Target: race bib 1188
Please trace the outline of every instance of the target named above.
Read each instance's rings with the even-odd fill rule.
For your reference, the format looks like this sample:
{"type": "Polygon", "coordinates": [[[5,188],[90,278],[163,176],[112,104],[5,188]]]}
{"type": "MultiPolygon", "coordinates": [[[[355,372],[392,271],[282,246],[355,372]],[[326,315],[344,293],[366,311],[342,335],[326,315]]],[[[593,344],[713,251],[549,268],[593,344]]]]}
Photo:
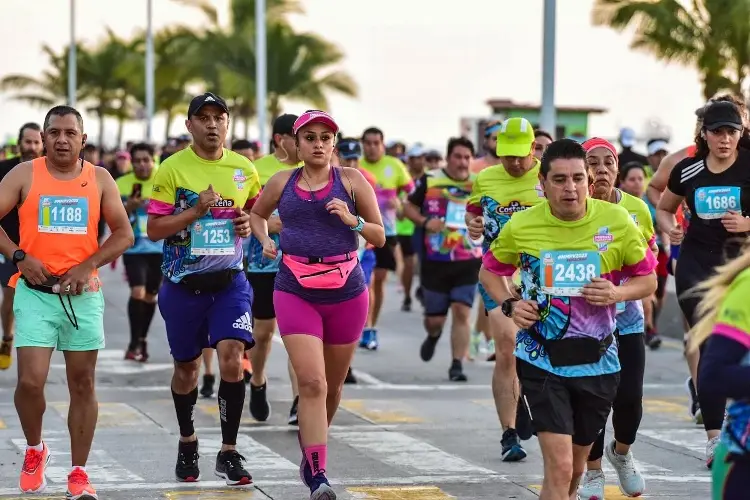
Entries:
{"type": "Polygon", "coordinates": [[[88,198],[69,197],[61,196],[42,196],[39,198],[38,221],[38,232],[43,233],[74,234],[84,235],[87,234],[89,214],[88,198]]]}
{"type": "Polygon", "coordinates": [[[581,296],[583,286],[591,282],[593,277],[601,277],[601,260],[599,252],[595,251],[550,251],[542,250],[540,254],[540,275],[539,279],[543,292],[547,294],[559,296],[581,296]]]}
{"type": "Polygon", "coordinates": [[[695,211],[699,218],[708,220],[713,219],[718,219],[726,215],[729,210],[734,211],[741,212],[741,188],[734,186],[719,186],[715,187],[701,187],[695,190],[695,211]]]}
{"type": "Polygon", "coordinates": [[[235,251],[235,235],[233,223],[231,219],[202,219],[193,223],[191,227],[191,255],[234,255],[235,251]]]}

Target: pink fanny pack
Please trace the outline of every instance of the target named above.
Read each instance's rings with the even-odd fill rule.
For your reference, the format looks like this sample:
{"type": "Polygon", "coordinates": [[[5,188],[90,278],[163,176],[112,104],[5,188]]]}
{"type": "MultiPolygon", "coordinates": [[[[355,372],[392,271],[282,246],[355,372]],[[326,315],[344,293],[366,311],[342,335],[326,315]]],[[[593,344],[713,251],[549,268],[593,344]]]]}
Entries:
{"type": "Polygon", "coordinates": [[[310,258],[291,256],[283,253],[282,261],[293,274],[302,287],[312,289],[337,289],[343,287],[350,275],[359,263],[356,253],[349,253],[344,255],[328,257],[311,262],[310,258]]]}

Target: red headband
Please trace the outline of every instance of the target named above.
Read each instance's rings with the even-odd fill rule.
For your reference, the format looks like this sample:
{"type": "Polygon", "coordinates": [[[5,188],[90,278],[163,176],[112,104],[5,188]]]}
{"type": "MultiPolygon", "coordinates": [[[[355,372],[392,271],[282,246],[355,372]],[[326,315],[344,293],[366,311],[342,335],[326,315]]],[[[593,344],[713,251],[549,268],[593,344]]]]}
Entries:
{"type": "Polygon", "coordinates": [[[614,145],[613,145],[608,141],[602,138],[595,137],[589,139],[582,144],[583,148],[587,154],[593,149],[601,147],[606,149],[611,152],[616,162],[618,161],[618,154],[614,145]]]}

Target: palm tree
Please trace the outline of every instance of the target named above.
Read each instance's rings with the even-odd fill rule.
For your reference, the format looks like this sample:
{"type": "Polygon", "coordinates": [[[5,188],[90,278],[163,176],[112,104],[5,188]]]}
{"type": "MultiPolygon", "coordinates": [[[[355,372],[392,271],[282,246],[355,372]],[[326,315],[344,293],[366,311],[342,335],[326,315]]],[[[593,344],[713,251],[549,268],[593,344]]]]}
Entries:
{"type": "MultiPolygon", "coordinates": [[[[11,74],[4,77],[0,80],[0,91],[9,91],[14,92],[13,99],[27,103],[35,107],[46,108],[67,102],[68,92],[68,49],[59,55],[48,45],[44,44],[41,51],[46,55],[49,62],[49,68],[45,70],[37,77],[19,74],[11,74]]],[[[77,44],[76,51],[79,66],[82,58],[86,57],[85,49],[77,44]]],[[[77,90],[77,100],[82,100],[85,96],[80,86],[77,90]]]]}
{"type": "Polygon", "coordinates": [[[133,76],[133,69],[138,67],[139,56],[136,50],[136,42],[126,40],[119,37],[108,27],[107,34],[103,42],[92,50],[85,53],[79,67],[79,85],[83,90],[91,105],[88,111],[95,114],[99,122],[99,142],[103,143],[104,135],[105,117],[111,116],[116,118],[118,122],[117,145],[121,144],[124,124],[129,119],[133,118],[133,98],[129,89],[133,76]]]}
{"type": "MultiPolygon", "coordinates": [[[[187,106],[190,98],[185,87],[200,80],[200,41],[198,36],[187,28],[178,26],[166,28],[154,34],[155,77],[154,85],[155,89],[154,101],[155,113],[165,113],[166,119],[165,141],[169,136],[169,131],[176,115],[187,112],[187,106]]],[[[131,72],[130,90],[132,95],[143,109],[146,104],[145,73],[145,33],[136,38],[136,52],[138,56],[134,58],[135,64],[131,72]]]]}
{"type": "Polygon", "coordinates": [[[605,25],[621,32],[629,26],[636,28],[632,47],[650,52],[661,60],[685,64],[695,67],[700,73],[705,98],[709,99],[721,90],[729,90],[741,96],[743,82],[750,72],[750,0],[694,0],[687,5],[679,0],[597,0],[593,13],[595,25],[605,25]]]}
{"type": "Polygon", "coordinates": [[[327,92],[334,91],[353,98],[357,95],[357,86],[353,79],[345,72],[327,69],[337,64],[344,58],[343,54],[336,46],[314,34],[308,33],[297,34],[286,23],[276,23],[267,30],[268,46],[273,48],[268,55],[268,77],[269,113],[272,119],[282,114],[281,101],[286,98],[308,103],[320,109],[328,109],[327,92]]]}

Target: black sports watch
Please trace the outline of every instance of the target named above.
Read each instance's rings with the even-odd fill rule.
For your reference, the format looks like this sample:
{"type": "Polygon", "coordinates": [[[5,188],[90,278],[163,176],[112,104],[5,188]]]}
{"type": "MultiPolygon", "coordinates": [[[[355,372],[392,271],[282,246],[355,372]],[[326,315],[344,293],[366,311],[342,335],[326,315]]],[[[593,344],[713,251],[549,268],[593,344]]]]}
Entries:
{"type": "Polygon", "coordinates": [[[12,261],[14,265],[15,265],[19,264],[17,263],[24,260],[26,256],[26,252],[22,249],[18,249],[13,253],[12,257],[12,261]]]}
{"type": "Polygon", "coordinates": [[[502,302],[501,306],[501,310],[504,315],[509,318],[513,317],[512,316],[513,308],[513,303],[518,301],[518,299],[514,298],[509,298],[502,302]]]}

